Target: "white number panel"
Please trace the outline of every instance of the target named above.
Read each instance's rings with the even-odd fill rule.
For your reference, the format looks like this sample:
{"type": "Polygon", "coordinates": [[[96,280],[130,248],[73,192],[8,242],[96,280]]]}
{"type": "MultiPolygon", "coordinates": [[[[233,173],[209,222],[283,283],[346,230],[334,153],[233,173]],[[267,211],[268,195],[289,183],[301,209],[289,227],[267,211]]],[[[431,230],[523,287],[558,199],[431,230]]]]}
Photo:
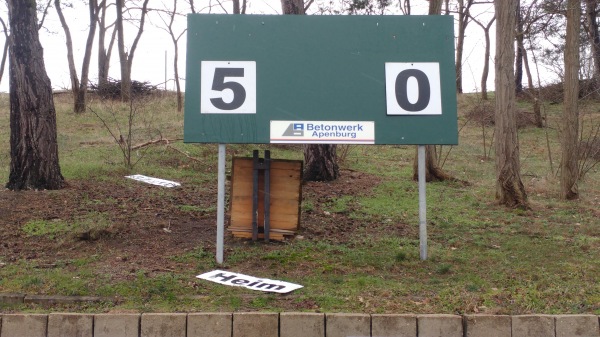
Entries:
{"type": "Polygon", "coordinates": [[[385,63],[386,95],[387,115],[442,115],[441,92],[439,63],[429,62],[423,62],[421,63],[385,63]]]}
{"type": "Polygon", "coordinates": [[[203,114],[256,114],[256,61],[201,61],[200,96],[200,112],[203,114]]]}

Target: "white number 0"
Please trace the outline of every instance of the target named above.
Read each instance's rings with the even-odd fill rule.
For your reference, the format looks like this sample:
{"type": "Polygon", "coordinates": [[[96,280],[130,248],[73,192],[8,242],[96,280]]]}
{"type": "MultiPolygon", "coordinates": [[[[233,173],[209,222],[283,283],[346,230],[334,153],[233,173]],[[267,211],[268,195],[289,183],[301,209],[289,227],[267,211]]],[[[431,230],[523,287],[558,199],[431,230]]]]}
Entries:
{"type": "Polygon", "coordinates": [[[438,115],[442,113],[439,63],[385,63],[386,91],[387,115],[438,115]]]}

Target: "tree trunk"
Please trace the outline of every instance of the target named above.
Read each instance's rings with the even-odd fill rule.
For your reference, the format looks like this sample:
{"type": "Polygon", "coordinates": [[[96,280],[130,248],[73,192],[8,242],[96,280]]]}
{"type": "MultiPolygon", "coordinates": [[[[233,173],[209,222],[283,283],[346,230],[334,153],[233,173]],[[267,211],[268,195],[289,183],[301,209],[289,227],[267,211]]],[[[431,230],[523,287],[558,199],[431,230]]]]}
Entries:
{"type": "Polygon", "coordinates": [[[304,4],[303,0],[281,0],[281,3],[283,14],[291,14],[300,15],[305,14],[304,9],[304,4]]]}
{"type": "Polygon", "coordinates": [[[578,188],[577,184],[578,178],[578,143],[579,139],[578,134],[579,125],[578,120],[578,104],[579,82],[578,78],[579,60],[579,45],[580,19],[581,13],[580,0],[568,0],[567,5],[567,21],[564,60],[565,75],[564,84],[564,97],[562,127],[561,144],[562,157],[561,164],[561,197],[568,200],[578,199],[578,188]]]}
{"type": "Polygon", "coordinates": [[[443,0],[429,0],[429,9],[428,11],[429,15],[441,15],[441,12],[443,0]]]}
{"type": "Polygon", "coordinates": [[[536,127],[541,128],[543,127],[543,120],[542,116],[539,95],[539,91],[534,87],[532,74],[530,68],[529,64],[527,50],[522,46],[523,54],[523,62],[528,82],[528,88],[532,96],[534,114],[535,122],[536,127]]]}
{"type": "Polygon", "coordinates": [[[43,49],[39,41],[35,1],[7,0],[7,5],[9,9],[10,43],[9,79],[10,83],[10,129],[11,159],[9,180],[6,187],[12,190],[35,189],[61,189],[65,183],[60,170],[58,152],[56,121],[56,114],[53,100],[51,84],[46,72],[43,57],[43,49]]]}
{"type": "MultiPolygon", "coordinates": [[[[131,70],[135,52],[140,39],[142,34],[144,30],[145,19],[147,15],[148,11],[148,6],[149,0],[144,0],[141,10],[139,28],[136,36],[130,48],[127,60],[128,64],[127,68],[129,72],[129,79],[131,82],[131,70]]],[[[131,83],[128,84],[131,85],[131,83]]]]}
{"type": "Polygon", "coordinates": [[[113,29],[108,49],[106,49],[105,40],[107,30],[106,19],[106,12],[107,8],[106,4],[106,0],[102,0],[98,6],[97,12],[98,14],[98,34],[99,38],[98,43],[98,86],[101,90],[108,85],[108,77],[110,66],[110,60],[117,30],[113,29]]]}
{"type": "Polygon", "coordinates": [[[6,62],[8,56],[9,42],[9,37],[8,30],[4,21],[1,17],[0,22],[3,28],[5,37],[5,45],[4,43],[2,58],[0,62],[0,83],[2,79],[4,74],[6,62]]]}
{"type": "Polygon", "coordinates": [[[520,176],[520,164],[515,105],[514,54],[514,43],[515,13],[518,0],[494,0],[496,16],[496,47],[495,70],[495,86],[496,90],[495,117],[496,139],[495,146],[496,198],[500,204],[512,207],[528,208],[528,204],[526,192],[520,176]]]}
{"type": "Polygon", "coordinates": [[[54,0],[55,8],[60,20],[63,29],[65,33],[66,44],[67,50],[67,58],[70,77],[72,94],[75,99],[78,95],[79,87],[79,81],[76,69],[74,60],[73,45],[72,39],[69,27],[63,14],[61,7],[60,0],[54,0]]]}
{"type": "Polygon", "coordinates": [[[122,12],[123,12],[123,0],[116,0],[116,25],[118,46],[120,66],[121,82],[121,93],[120,91],[122,101],[129,101],[131,97],[131,85],[130,70],[128,67],[128,55],[125,49],[123,18],[122,12]]]}
{"type": "Polygon", "coordinates": [[[456,56],[456,87],[457,93],[463,93],[462,80],[462,58],[463,54],[465,33],[467,26],[469,22],[469,13],[473,0],[467,0],[467,3],[465,5],[464,0],[459,0],[458,20],[459,22],[457,35],[456,56]]]}
{"type": "Polygon", "coordinates": [[[97,9],[97,0],[89,0],[88,5],[90,25],[86,42],[84,57],[82,61],[82,66],[80,86],[78,92],[78,94],[75,98],[75,113],[81,113],[85,112],[87,105],[87,93],[89,77],[89,68],[91,60],[92,49],[96,31],[98,10],[97,9]]]}
{"type": "Polygon", "coordinates": [[[118,38],[118,46],[120,59],[121,81],[121,97],[122,101],[131,101],[131,70],[135,52],[144,29],[145,20],[148,10],[147,8],[149,0],[144,0],[141,10],[140,18],[140,22],[137,34],[128,52],[125,51],[124,31],[123,22],[123,0],[116,0],[117,16],[116,26],[118,38]]]}
{"type": "MultiPolygon", "coordinates": [[[[438,166],[438,160],[437,151],[435,145],[425,145],[425,164],[426,182],[439,181],[460,181],[452,176],[446,173],[443,169],[438,166]]],[[[418,180],[418,148],[416,148],[415,155],[413,165],[413,180],[418,180]]]]}
{"type": "Polygon", "coordinates": [[[600,81],[600,36],[599,27],[597,21],[597,14],[598,0],[585,0],[586,10],[586,18],[588,30],[587,33],[590,41],[591,51],[594,67],[593,74],[594,84],[596,85],[594,89],[598,89],[598,85],[600,81]]]}
{"type": "Polygon", "coordinates": [[[476,19],[472,18],[473,21],[482,28],[484,32],[485,42],[484,66],[482,73],[481,82],[481,95],[483,100],[488,100],[487,87],[487,81],[489,73],[489,69],[490,49],[491,45],[489,31],[492,25],[496,18],[495,19],[495,15],[488,23],[487,25],[484,25],[476,19]]]}
{"type": "Polygon", "coordinates": [[[318,145],[304,145],[304,160],[305,158],[303,178],[306,181],[333,181],[339,177],[339,168],[337,161],[336,145],[329,144],[325,145],[320,144],[318,145]]]}
{"type": "MultiPolygon", "coordinates": [[[[173,63],[174,71],[174,78],[176,86],[177,107],[177,111],[181,112],[183,108],[183,95],[182,95],[180,82],[178,70],[178,44],[179,38],[183,35],[183,31],[179,36],[176,36],[173,30],[173,24],[175,20],[175,16],[177,15],[177,0],[174,0],[173,5],[173,10],[170,14],[170,20],[167,29],[172,40],[174,47],[174,65],[173,63]]],[[[237,5],[239,6],[239,1],[237,5]]]]}
{"type": "Polygon", "coordinates": [[[524,37],[523,26],[523,20],[521,16],[520,7],[520,0],[517,3],[517,8],[515,12],[517,22],[516,31],[517,48],[515,58],[515,92],[518,94],[523,91],[522,78],[523,80],[523,57],[524,47],[523,41],[524,37]]]}
{"type": "Polygon", "coordinates": [[[89,0],[88,4],[90,19],[90,28],[89,28],[84,57],[82,64],[81,82],[79,81],[75,66],[73,51],[73,45],[69,27],[62,11],[60,0],[54,0],[55,7],[65,33],[67,50],[67,58],[69,67],[74,103],[74,112],[79,113],[85,112],[86,108],[86,99],[88,83],[89,65],[91,58],[91,54],[96,27],[96,4],[97,0],[89,0]]]}

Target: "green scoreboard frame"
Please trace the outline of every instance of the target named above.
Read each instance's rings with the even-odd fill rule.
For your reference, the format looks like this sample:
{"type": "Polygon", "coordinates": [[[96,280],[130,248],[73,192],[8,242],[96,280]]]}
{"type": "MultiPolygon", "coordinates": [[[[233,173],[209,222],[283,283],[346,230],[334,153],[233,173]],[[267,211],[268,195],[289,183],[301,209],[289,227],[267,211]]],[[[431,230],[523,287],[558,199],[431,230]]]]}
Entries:
{"type": "Polygon", "coordinates": [[[188,16],[186,90],[184,125],[184,141],[194,143],[241,143],[256,144],[279,143],[379,144],[449,145],[458,143],[454,51],[453,17],[449,16],[357,16],[192,14],[188,16]]]}

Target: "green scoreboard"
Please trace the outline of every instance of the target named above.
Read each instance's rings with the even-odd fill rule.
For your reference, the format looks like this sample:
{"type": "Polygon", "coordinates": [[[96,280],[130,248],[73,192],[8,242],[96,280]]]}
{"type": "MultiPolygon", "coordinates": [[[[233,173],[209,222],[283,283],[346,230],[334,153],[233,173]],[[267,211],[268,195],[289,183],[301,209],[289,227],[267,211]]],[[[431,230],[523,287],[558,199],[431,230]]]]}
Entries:
{"type": "Polygon", "coordinates": [[[188,16],[186,90],[184,125],[184,141],[200,143],[238,143],[411,144],[417,145],[438,144],[458,144],[454,52],[453,18],[449,16],[337,16],[295,15],[231,15],[193,14],[188,16]]]}

